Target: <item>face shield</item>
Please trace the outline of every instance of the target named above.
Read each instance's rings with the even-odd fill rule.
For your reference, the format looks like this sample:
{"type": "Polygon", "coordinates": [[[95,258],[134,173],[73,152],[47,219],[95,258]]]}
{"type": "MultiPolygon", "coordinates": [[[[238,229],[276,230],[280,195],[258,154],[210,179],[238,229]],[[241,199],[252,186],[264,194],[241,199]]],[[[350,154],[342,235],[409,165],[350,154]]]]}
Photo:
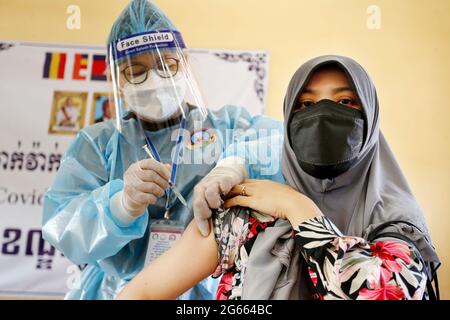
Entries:
{"type": "Polygon", "coordinates": [[[134,114],[140,122],[155,123],[162,128],[170,126],[174,119],[180,118],[186,118],[189,109],[196,108],[200,116],[198,121],[203,121],[207,114],[202,97],[193,73],[189,65],[184,43],[180,33],[172,30],[159,30],[136,34],[110,43],[108,53],[110,78],[112,82],[114,99],[116,110],[116,117],[115,122],[118,129],[122,133],[123,120],[127,115],[134,114]]]}

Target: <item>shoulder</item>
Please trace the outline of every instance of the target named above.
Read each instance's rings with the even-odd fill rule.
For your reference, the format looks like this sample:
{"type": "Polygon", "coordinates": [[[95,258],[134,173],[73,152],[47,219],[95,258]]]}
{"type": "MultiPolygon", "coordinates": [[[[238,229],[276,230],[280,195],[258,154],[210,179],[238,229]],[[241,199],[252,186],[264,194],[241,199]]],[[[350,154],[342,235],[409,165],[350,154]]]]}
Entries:
{"type": "Polygon", "coordinates": [[[216,110],[209,110],[209,115],[212,119],[213,120],[219,121],[219,120],[231,122],[233,120],[237,120],[241,118],[246,119],[248,119],[247,120],[251,118],[249,111],[245,108],[241,106],[231,105],[226,105],[216,110]]]}
{"type": "Polygon", "coordinates": [[[268,116],[264,115],[253,115],[249,112],[247,108],[241,106],[231,105],[226,105],[221,108],[217,110],[211,111],[209,113],[213,121],[223,121],[228,123],[231,127],[236,128],[249,128],[251,127],[255,129],[262,128],[266,129],[271,128],[281,130],[283,129],[283,123],[280,121],[268,116]]]}
{"type": "Polygon", "coordinates": [[[97,123],[88,126],[80,130],[75,139],[71,144],[66,154],[78,157],[86,152],[93,152],[103,154],[115,133],[116,129],[112,120],[103,122],[97,123]]]}
{"type": "Polygon", "coordinates": [[[97,139],[100,137],[108,137],[112,136],[116,129],[114,125],[113,120],[107,120],[109,121],[104,121],[93,124],[86,127],[80,130],[80,134],[90,137],[92,139],[97,139]]]}

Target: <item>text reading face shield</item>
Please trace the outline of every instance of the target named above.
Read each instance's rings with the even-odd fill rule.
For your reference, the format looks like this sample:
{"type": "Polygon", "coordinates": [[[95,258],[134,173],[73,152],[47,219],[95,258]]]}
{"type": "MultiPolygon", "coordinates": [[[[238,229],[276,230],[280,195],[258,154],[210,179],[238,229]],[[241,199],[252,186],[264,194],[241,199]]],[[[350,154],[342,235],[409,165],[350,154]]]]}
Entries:
{"type": "MultiPolygon", "coordinates": [[[[113,87],[113,97],[116,108],[115,124],[120,133],[134,143],[137,139],[131,139],[128,135],[142,137],[146,140],[141,147],[145,150],[144,156],[171,165],[170,189],[166,190],[166,219],[174,196],[186,207],[186,202],[175,184],[181,161],[184,139],[187,133],[196,127],[203,128],[203,123],[207,118],[207,111],[193,73],[189,65],[184,42],[179,32],[170,30],[159,30],[131,35],[110,43],[108,52],[110,77],[113,87]]],[[[139,154],[133,161],[137,161],[142,159],[139,154]]]]}

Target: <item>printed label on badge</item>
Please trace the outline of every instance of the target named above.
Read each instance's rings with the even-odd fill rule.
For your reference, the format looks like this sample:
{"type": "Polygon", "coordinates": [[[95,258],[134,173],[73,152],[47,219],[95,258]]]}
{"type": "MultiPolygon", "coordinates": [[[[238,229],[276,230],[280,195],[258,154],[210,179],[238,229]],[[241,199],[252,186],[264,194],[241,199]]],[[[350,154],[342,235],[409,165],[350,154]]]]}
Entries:
{"type": "Polygon", "coordinates": [[[191,150],[192,149],[199,147],[204,147],[212,143],[214,143],[217,139],[217,137],[213,130],[204,128],[201,129],[196,131],[191,132],[190,143],[188,146],[191,150]]]}
{"type": "Polygon", "coordinates": [[[164,220],[156,220],[151,223],[150,228],[150,233],[147,251],[146,255],[145,266],[155,260],[165,252],[171,248],[175,243],[182,235],[184,231],[184,227],[178,224],[174,221],[164,220]]]}

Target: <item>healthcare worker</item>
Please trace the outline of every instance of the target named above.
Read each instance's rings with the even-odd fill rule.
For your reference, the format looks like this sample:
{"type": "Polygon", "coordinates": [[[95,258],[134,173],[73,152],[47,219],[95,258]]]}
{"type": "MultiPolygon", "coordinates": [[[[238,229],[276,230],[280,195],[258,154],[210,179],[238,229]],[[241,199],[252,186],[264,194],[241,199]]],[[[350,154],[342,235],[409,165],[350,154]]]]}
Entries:
{"type": "MultiPolygon", "coordinates": [[[[216,164],[222,153],[232,142],[257,140],[260,136],[258,128],[281,130],[281,123],[264,116],[251,117],[245,109],[227,105],[215,113],[207,109],[202,99],[194,74],[189,65],[189,56],[180,33],[168,18],[151,2],[142,0],[131,1],[113,25],[108,42],[108,70],[114,91],[115,119],[90,126],[81,130],[65,154],[58,173],[44,200],[43,237],[76,264],[88,264],[82,273],[79,286],[68,292],[66,299],[112,299],[144,266],[158,257],[178,239],[192,218],[192,195],[194,187],[215,165],[236,172],[232,186],[246,179],[231,160],[216,164]]],[[[184,299],[213,299],[218,281],[208,277],[179,298],[184,299]]]]}

